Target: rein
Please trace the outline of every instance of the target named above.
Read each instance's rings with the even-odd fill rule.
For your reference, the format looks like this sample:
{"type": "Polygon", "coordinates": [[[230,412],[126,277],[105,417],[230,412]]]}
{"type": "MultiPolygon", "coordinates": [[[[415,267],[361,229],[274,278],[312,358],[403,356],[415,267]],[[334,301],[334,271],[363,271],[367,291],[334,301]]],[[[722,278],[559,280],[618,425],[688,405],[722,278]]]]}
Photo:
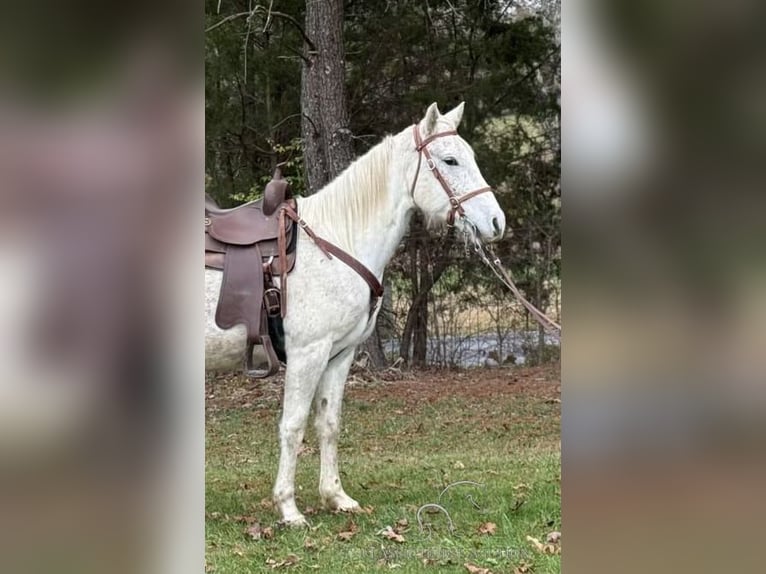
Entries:
{"type": "Polygon", "coordinates": [[[474,249],[480,257],[501,281],[505,285],[530,313],[540,325],[560,339],[562,327],[547,316],[524,297],[519,290],[512,279],[509,272],[504,268],[499,258],[495,254],[490,247],[479,242],[474,242],[474,249]]]}
{"type": "Polygon", "coordinates": [[[435,163],[427,147],[431,142],[438,138],[457,135],[457,131],[453,130],[438,133],[423,140],[420,135],[419,124],[413,125],[415,145],[415,149],[418,153],[418,163],[415,177],[409,194],[413,196],[420,171],[423,155],[426,159],[426,165],[443,188],[449,199],[451,209],[448,215],[447,220],[448,225],[453,226],[456,213],[465,217],[465,213],[462,204],[468,200],[480,194],[492,191],[492,188],[488,186],[471,191],[458,197],[441,173],[435,163]]]}

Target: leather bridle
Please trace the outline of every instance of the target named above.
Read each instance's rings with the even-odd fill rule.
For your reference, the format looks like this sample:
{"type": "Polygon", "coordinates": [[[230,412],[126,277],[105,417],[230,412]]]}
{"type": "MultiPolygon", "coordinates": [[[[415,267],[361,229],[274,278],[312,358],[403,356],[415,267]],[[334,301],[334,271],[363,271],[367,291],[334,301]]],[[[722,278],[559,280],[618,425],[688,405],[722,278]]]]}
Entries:
{"type": "Polygon", "coordinates": [[[423,156],[425,156],[428,169],[431,171],[446,193],[449,199],[451,209],[447,217],[447,222],[450,226],[454,224],[456,214],[465,217],[465,213],[462,204],[468,200],[480,194],[492,191],[492,188],[488,186],[471,191],[460,196],[457,196],[437,167],[427,147],[431,142],[438,138],[457,135],[457,131],[451,130],[432,135],[424,140],[420,136],[419,124],[413,125],[415,144],[415,149],[418,153],[418,163],[416,172],[410,192],[410,195],[414,197],[414,193],[419,174],[423,156]]]}

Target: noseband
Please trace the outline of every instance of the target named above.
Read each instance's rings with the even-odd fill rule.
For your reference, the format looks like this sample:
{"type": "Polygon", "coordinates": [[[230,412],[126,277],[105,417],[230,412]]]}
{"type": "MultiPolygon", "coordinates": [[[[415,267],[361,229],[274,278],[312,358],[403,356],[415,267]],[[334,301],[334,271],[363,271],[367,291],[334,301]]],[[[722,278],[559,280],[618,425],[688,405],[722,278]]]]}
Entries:
{"type": "Polygon", "coordinates": [[[483,187],[464,194],[458,197],[442,175],[427,148],[428,144],[437,139],[443,137],[457,135],[457,131],[453,130],[442,132],[431,136],[424,140],[421,137],[418,123],[413,126],[414,131],[415,149],[418,153],[418,164],[415,177],[411,189],[411,195],[414,196],[415,187],[419,176],[422,159],[425,155],[427,168],[431,171],[448,196],[451,208],[447,218],[447,222],[450,226],[454,224],[456,213],[465,217],[465,213],[462,204],[468,200],[476,196],[486,192],[492,191],[492,187],[483,187]]]}

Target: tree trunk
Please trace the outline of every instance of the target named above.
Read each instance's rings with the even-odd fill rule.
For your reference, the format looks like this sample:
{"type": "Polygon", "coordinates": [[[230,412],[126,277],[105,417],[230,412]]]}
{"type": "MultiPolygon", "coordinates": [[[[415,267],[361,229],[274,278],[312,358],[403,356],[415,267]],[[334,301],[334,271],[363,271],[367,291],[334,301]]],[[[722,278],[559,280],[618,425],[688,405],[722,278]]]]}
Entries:
{"type": "MultiPolygon", "coordinates": [[[[343,39],[343,0],[324,0],[308,2],[306,6],[305,32],[312,43],[305,42],[305,57],[302,69],[301,100],[302,116],[301,128],[304,147],[304,157],[307,193],[316,192],[340,174],[352,161],[353,153],[347,106],[347,96],[345,82],[345,65],[343,39]]],[[[372,368],[384,368],[387,363],[382,347],[382,342],[377,327],[360,350],[369,356],[372,368]]]]}
{"type": "Polygon", "coordinates": [[[416,218],[412,224],[408,247],[410,263],[409,275],[412,286],[412,300],[406,319],[401,341],[399,354],[405,361],[417,366],[425,366],[427,359],[428,337],[428,308],[431,289],[447,269],[449,261],[448,253],[453,241],[451,233],[443,240],[430,238],[420,218],[416,218]],[[412,355],[409,354],[412,346],[412,355]]]}
{"type": "Polygon", "coordinates": [[[313,46],[308,42],[304,43],[306,60],[303,61],[301,99],[305,170],[309,194],[317,191],[333,179],[351,163],[353,154],[350,135],[345,80],[345,66],[343,42],[343,0],[324,0],[306,3],[306,33],[313,46]]]}

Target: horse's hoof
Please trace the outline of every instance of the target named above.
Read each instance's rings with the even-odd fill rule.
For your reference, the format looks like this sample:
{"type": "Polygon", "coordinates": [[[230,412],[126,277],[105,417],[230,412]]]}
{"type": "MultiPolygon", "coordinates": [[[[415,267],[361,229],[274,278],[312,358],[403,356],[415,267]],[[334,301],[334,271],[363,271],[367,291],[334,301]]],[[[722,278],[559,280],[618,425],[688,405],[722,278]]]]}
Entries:
{"type": "Polygon", "coordinates": [[[325,506],[329,509],[336,512],[353,513],[361,512],[361,508],[358,502],[344,494],[325,501],[325,506]]]}
{"type": "Polygon", "coordinates": [[[278,526],[285,528],[307,528],[310,526],[306,518],[301,514],[291,517],[284,518],[278,522],[278,526]]]}

